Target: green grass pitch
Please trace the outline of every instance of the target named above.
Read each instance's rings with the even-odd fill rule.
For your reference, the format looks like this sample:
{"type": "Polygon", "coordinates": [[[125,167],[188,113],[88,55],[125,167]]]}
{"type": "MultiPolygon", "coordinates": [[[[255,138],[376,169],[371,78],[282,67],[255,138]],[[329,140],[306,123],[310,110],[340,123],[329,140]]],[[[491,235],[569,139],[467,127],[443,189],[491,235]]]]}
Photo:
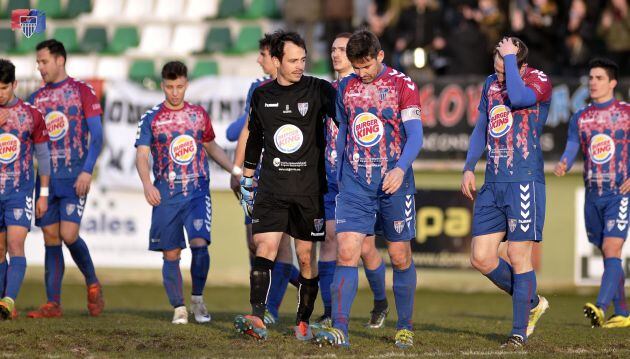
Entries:
{"type": "MultiPolygon", "coordinates": [[[[582,304],[594,297],[571,294],[548,295],[551,307],[543,317],[523,352],[503,352],[498,346],[511,329],[511,302],[508,296],[501,293],[466,294],[420,291],[416,292],[415,315],[416,346],[403,352],[393,345],[396,318],[392,293],[388,293],[391,311],[385,329],[371,330],[363,328],[371,309],[372,299],[368,291],[360,291],[354,303],[351,319],[351,349],[320,348],[310,343],[297,342],[290,334],[290,328],[293,323],[295,306],[295,289],[290,287],[282,306],[280,323],[270,330],[270,339],[261,343],[236,334],[231,323],[234,315],[248,312],[248,288],[207,287],[204,296],[214,321],[207,325],[191,324],[177,326],[170,324],[172,313],[162,286],[153,284],[113,285],[105,287],[106,310],[100,318],[89,318],[85,306],[85,286],[72,284],[64,285],[63,292],[64,319],[35,320],[26,318],[26,311],[34,308],[44,300],[43,283],[26,282],[17,301],[20,316],[17,320],[0,323],[0,355],[4,357],[85,357],[102,358],[125,357],[143,358],[162,357],[210,357],[214,358],[237,357],[248,358],[271,357],[283,358],[288,357],[328,358],[345,357],[376,358],[407,357],[467,357],[522,356],[526,353],[534,357],[630,357],[630,329],[591,329],[581,312],[582,304]]],[[[321,309],[319,298],[313,318],[319,316],[321,309]]]]}

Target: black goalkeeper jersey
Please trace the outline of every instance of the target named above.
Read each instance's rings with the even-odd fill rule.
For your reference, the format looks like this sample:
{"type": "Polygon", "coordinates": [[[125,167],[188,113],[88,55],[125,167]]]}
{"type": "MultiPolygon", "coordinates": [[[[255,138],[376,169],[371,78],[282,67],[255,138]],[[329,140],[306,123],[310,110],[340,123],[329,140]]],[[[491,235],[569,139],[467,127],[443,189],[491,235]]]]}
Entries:
{"type": "Polygon", "coordinates": [[[262,152],[262,163],[257,191],[282,195],[321,195],[327,191],[324,156],[326,146],[324,125],[326,116],[334,117],[335,101],[335,90],[330,83],[324,80],[304,75],[299,82],[286,86],[279,85],[276,80],[256,88],[252,96],[249,123],[249,136],[246,149],[244,167],[255,170],[262,152]]]}

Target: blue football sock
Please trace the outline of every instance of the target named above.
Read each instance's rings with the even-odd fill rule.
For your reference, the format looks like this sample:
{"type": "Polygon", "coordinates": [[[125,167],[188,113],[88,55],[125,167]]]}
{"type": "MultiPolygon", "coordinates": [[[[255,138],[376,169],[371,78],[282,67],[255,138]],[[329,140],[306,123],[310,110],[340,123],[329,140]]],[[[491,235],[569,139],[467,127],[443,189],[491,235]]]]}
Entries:
{"type": "Polygon", "coordinates": [[[616,315],[626,316],[630,315],[628,310],[626,298],[625,293],[625,276],[622,271],[622,275],[620,279],[618,284],[617,289],[613,298],[613,302],[615,310],[616,315]]]}
{"type": "Polygon", "coordinates": [[[4,297],[5,288],[6,282],[6,277],[8,265],[7,261],[5,256],[5,260],[1,263],[0,264],[0,297],[4,297]]]}
{"type": "Polygon", "coordinates": [[[61,287],[65,269],[65,265],[62,247],[62,245],[58,245],[54,246],[45,246],[45,282],[47,298],[47,302],[54,302],[60,304],[61,287]]]}
{"type": "Polygon", "coordinates": [[[386,271],[384,262],[382,260],[381,263],[375,270],[370,270],[366,267],[364,267],[365,274],[368,280],[369,284],[374,296],[374,301],[382,301],[386,300],[385,279],[385,275],[386,271]]]}
{"type": "Polygon", "coordinates": [[[276,318],[278,318],[279,309],[287,288],[290,278],[293,266],[293,264],[276,261],[274,264],[271,275],[271,282],[267,299],[267,310],[276,318]]]}
{"type": "Polygon", "coordinates": [[[340,266],[336,266],[331,288],[332,302],[332,315],[333,327],[342,330],[348,339],[348,332],[349,318],[351,307],[356,295],[358,286],[358,267],[340,266]]]}
{"type": "Polygon", "coordinates": [[[324,316],[331,317],[331,286],[333,279],[336,265],[336,261],[319,261],[318,263],[319,283],[324,310],[324,316]]]}
{"type": "Polygon", "coordinates": [[[75,263],[83,274],[87,285],[90,285],[98,282],[90,253],[86,244],[82,238],[78,237],[76,241],[70,245],[67,246],[75,263]]]}
{"type": "Polygon", "coordinates": [[[623,273],[622,262],[620,258],[604,258],[604,271],[601,282],[599,293],[596,304],[600,308],[601,308],[605,313],[618,288],[619,283],[622,279],[624,275],[623,273]]]}
{"type": "Polygon", "coordinates": [[[299,269],[295,266],[293,265],[291,268],[290,276],[289,279],[289,283],[296,287],[296,288],[299,287],[299,279],[300,273],[299,269]]]}
{"type": "Polygon", "coordinates": [[[7,271],[6,290],[5,296],[13,299],[17,299],[18,294],[23,281],[26,270],[27,263],[26,262],[26,258],[22,256],[14,256],[16,257],[11,257],[9,263],[7,271]]]}
{"type": "Polygon", "coordinates": [[[167,294],[170,303],[174,308],[179,307],[184,305],[183,290],[182,277],[179,265],[180,261],[179,259],[171,261],[164,259],[162,268],[163,284],[167,294]]]}
{"type": "Polygon", "coordinates": [[[534,271],[529,271],[529,272],[518,274],[514,274],[514,280],[512,300],[513,304],[513,326],[511,334],[520,336],[525,340],[527,339],[526,332],[529,319],[529,314],[532,307],[532,303],[536,294],[537,285],[536,280],[536,276],[534,271]]]}
{"type": "Polygon", "coordinates": [[[491,280],[495,285],[507,293],[511,295],[513,294],[513,269],[506,261],[499,257],[499,262],[497,267],[491,272],[484,275],[491,280]]]}
{"type": "Polygon", "coordinates": [[[205,287],[210,266],[210,257],[207,246],[200,247],[191,247],[192,256],[190,272],[191,272],[192,284],[192,295],[197,296],[203,295],[203,292],[205,287]]]}
{"type": "Polygon", "coordinates": [[[397,325],[397,329],[404,329],[413,330],[413,314],[414,300],[417,281],[415,266],[412,260],[410,267],[404,270],[393,269],[393,290],[398,318],[397,325]]]}

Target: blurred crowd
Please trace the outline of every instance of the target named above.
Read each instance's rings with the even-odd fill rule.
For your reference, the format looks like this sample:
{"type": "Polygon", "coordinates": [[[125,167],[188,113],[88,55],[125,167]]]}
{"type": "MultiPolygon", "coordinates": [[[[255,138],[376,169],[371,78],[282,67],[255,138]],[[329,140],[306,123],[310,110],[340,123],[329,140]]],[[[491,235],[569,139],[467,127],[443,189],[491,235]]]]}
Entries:
{"type": "Polygon", "coordinates": [[[492,72],[492,50],[503,35],[519,36],[529,47],[529,64],[553,75],[573,76],[582,74],[590,58],[594,56],[607,56],[619,64],[622,76],[630,76],[630,7],[627,0],[326,0],[314,1],[286,0],[284,18],[289,26],[299,27],[309,40],[321,40],[329,44],[337,33],[365,27],[377,34],[385,51],[387,64],[410,74],[416,72],[418,76],[429,78],[438,75],[481,75],[492,72]],[[318,37],[309,24],[323,24],[323,35],[318,37]]]}

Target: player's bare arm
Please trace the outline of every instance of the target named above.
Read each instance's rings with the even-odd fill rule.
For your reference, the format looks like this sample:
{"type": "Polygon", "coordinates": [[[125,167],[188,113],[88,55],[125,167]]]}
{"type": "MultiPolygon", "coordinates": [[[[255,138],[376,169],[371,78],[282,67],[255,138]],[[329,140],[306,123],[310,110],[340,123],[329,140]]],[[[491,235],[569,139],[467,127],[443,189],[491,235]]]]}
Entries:
{"type": "Polygon", "coordinates": [[[557,163],[554,169],[554,174],[557,176],[561,177],[565,175],[566,174],[568,165],[567,164],[567,158],[563,158],[562,160],[557,163]]]}
{"type": "MultiPolygon", "coordinates": [[[[36,203],[36,218],[41,218],[45,214],[48,209],[48,193],[40,192],[40,195],[36,203]]],[[[50,180],[50,175],[39,175],[40,183],[40,188],[49,188],[50,180]]]]}
{"type": "Polygon", "coordinates": [[[159,191],[153,184],[150,177],[150,164],[149,166],[150,146],[138,146],[136,152],[136,167],[143,186],[144,192],[145,197],[147,201],[151,206],[155,206],[159,205],[161,201],[161,197],[159,191]]]}
{"type": "Polygon", "coordinates": [[[223,148],[218,145],[215,141],[211,141],[203,144],[203,146],[207,153],[209,157],[213,159],[217,163],[224,169],[228,172],[233,174],[232,175],[240,178],[240,166],[237,171],[234,165],[225,152],[223,148]]]}
{"type": "MultiPolygon", "coordinates": [[[[248,125],[249,121],[249,117],[248,117],[243,128],[240,133],[239,137],[237,141],[237,145],[235,150],[234,165],[242,168],[243,166],[245,155],[245,150],[249,133],[248,125]]],[[[240,176],[231,176],[230,183],[231,188],[237,196],[240,190],[240,176]]]]}

